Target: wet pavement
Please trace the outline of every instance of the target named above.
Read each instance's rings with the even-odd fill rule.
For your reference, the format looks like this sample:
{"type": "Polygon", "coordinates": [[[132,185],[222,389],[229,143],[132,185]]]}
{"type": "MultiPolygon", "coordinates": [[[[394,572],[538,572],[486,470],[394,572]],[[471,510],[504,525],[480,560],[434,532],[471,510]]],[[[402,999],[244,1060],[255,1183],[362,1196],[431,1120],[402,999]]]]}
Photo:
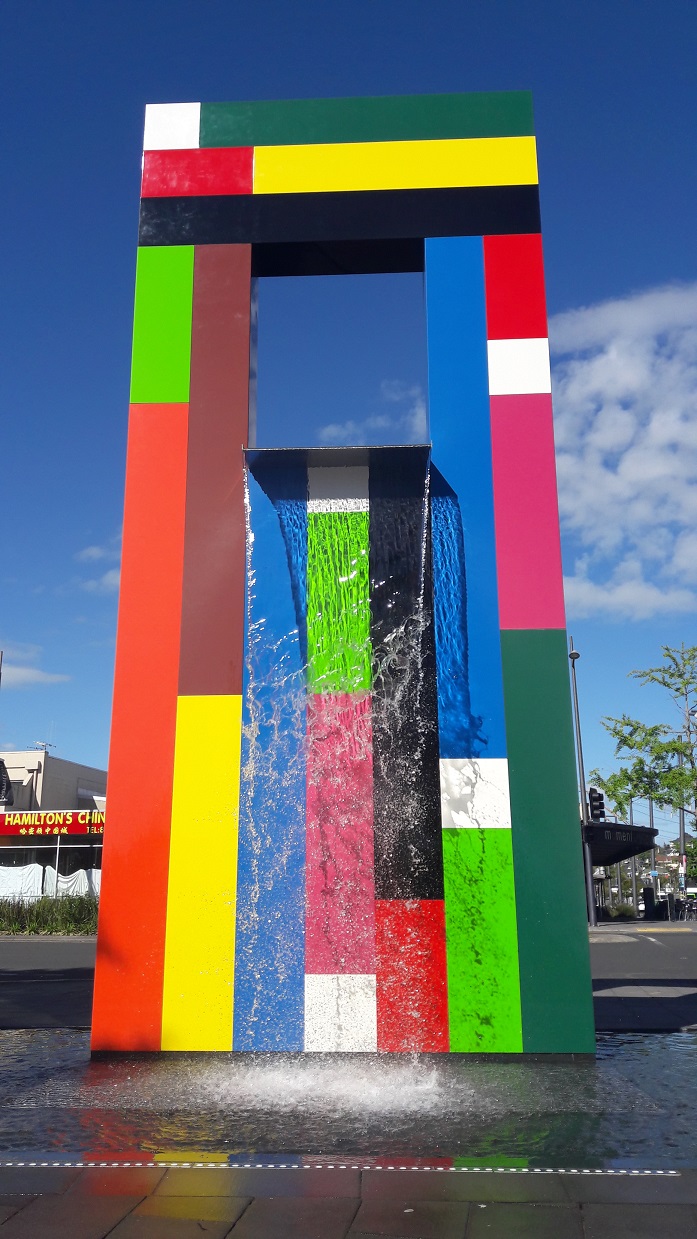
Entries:
{"type": "Polygon", "coordinates": [[[51,1167],[0,1167],[0,1239],[147,1239],[233,1236],[238,1239],[362,1239],[388,1235],[395,1239],[631,1239],[657,1239],[697,1233],[697,1174],[654,1175],[496,1172],[377,1169],[346,1165],[288,1170],[261,1168],[51,1167]]]}

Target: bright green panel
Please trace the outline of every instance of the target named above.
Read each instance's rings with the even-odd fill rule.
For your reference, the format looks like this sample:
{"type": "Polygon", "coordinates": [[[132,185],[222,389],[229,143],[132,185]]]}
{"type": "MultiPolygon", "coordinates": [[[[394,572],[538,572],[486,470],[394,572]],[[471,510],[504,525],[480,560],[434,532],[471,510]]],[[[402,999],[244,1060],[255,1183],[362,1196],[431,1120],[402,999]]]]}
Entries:
{"type": "Polygon", "coordinates": [[[373,141],[422,140],[476,137],[533,135],[532,97],[529,92],[510,92],[429,95],[417,96],[348,98],[201,104],[200,147],[303,144],[373,141]]]}
{"type": "Polygon", "coordinates": [[[131,381],[131,403],[185,403],[189,401],[194,252],[194,246],[154,246],[138,248],[131,381]]]}
{"type": "Polygon", "coordinates": [[[444,829],[443,841],[450,1042],[450,1050],[464,1052],[522,1052],[522,1038],[518,954],[511,833],[508,829],[464,829],[444,829]]]}
{"type": "Polygon", "coordinates": [[[308,678],[310,690],[315,693],[336,692],[357,692],[371,688],[371,657],[369,591],[369,512],[310,513],[308,517],[307,607],[308,649],[308,678]]]}
{"type": "Polygon", "coordinates": [[[594,1052],[595,1046],[587,922],[566,639],[565,630],[518,630],[501,632],[520,962],[521,992],[525,1052],[594,1052]]]}

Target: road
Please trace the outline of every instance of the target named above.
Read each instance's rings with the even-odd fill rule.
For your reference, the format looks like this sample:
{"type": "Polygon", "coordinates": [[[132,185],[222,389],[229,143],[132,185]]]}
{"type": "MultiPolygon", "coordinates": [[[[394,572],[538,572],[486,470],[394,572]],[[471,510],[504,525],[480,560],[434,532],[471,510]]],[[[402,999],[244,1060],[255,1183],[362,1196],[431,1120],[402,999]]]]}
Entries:
{"type": "MultiPolygon", "coordinates": [[[[697,927],[661,924],[601,925],[590,933],[596,1027],[601,1031],[674,1031],[697,1026],[697,927]]],[[[0,1028],[86,1028],[90,1026],[95,946],[94,938],[0,936],[0,1028]]]]}

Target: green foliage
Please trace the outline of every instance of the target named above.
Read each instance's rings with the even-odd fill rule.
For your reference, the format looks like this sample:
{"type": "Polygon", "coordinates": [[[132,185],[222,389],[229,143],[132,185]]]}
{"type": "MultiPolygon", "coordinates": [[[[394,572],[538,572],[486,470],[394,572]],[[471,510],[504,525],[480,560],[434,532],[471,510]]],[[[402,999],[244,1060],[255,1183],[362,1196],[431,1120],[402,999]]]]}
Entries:
{"type": "Polygon", "coordinates": [[[686,845],[687,871],[687,880],[693,884],[697,882],[697,839],[691,839],[686,845]]]}
{"type": "Polygon", "coordinates": [[[666,723],[648,725],[625,714],[619,718],[607,717],[602,722],[615,741],[615,756],[627,756],[628,762],[604,779],[597,770],[591,772],[591,779],[606,795],[620,816],[627,816],[631,799],[652,799],[658,807],[676,810],[682,808],[694,817],[697,797],[697,719],[691,714],[697,703],[697,646],[687,647],[683,644],[678,648],[662,646],[664,661],[659,666],[628,673],[643,684],[656,684],[666,689],[679,715],[677,727],[666,723]]]}
{"type": "Polygon", "coordinates": [[[7,934],[74,935],[95,935],[97,927],[98,898],[88,895],[70,895],[56,898],[44,897],[34,900],[0,899],[0,933],[7,934]]]}

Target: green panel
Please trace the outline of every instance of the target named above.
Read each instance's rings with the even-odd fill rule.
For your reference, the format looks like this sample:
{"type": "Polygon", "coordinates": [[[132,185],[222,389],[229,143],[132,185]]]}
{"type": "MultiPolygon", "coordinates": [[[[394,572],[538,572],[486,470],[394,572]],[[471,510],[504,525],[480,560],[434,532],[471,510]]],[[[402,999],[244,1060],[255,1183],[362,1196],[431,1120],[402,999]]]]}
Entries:
{"type": "Polygon", "coordinates": [[[153,246],[139,248],[137,262],[131,385],[131,403],[186,403],[189,399],[194,255],[194,246],[153,246]]]}
{"type": "Polygon", "coordinates": [[[533,135],[532,94],[523,92],[512,92],[427,95],[421,96],[346,98],[201,104],[200,147],[331,143],[373,141],[387,141],[533,135]]]}
{"type": "Polygon", "coordinates": [[[595,1045],[588,934],[566,639],[565,630],[520,630],[501,632],[520,962],[521,992],[525,1052],[593,1053],[595,1045]]]}
{"type": "Polygon", "coordinates": [[[309,688],[315,693],[364,691],[371,689],[371,662],[369,584],[369,512],[309,513],[308,517],[307,607],[309,688]]]}
{"type": "Polygon", "coordinates": [[[516,1053],[523,1050],[511,830],[494,828],[476,829],[444,829],[443,840],[450,1041],[450,1051],[516,1053]]]}

